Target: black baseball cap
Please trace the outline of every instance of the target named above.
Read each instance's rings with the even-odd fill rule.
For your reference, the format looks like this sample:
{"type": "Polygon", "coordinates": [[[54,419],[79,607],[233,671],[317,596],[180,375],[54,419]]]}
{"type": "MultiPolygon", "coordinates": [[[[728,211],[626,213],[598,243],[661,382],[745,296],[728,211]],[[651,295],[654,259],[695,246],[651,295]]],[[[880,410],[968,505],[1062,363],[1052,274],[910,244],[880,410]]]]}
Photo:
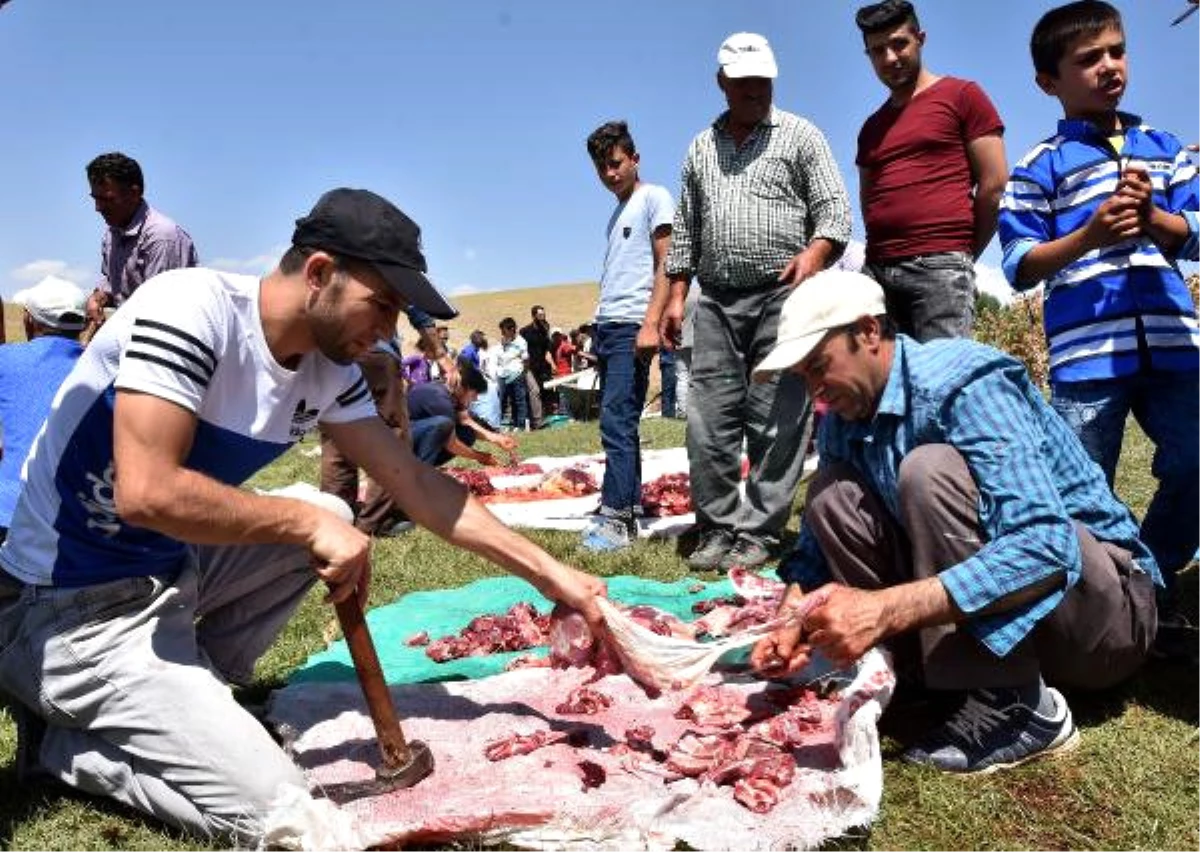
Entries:
{"type": "Polygon", "coordinates": [[[452,319],[459,313],[440,293],[425,274],[427,265],[420,246],[420,228],[391,202],[365,189],[337,188],[323,194],[308,215],[297,220],[292,242],[294,246],[318,249],[368,263],[376,269],[389,285],[411,305],[439,319],[452,319]]]}

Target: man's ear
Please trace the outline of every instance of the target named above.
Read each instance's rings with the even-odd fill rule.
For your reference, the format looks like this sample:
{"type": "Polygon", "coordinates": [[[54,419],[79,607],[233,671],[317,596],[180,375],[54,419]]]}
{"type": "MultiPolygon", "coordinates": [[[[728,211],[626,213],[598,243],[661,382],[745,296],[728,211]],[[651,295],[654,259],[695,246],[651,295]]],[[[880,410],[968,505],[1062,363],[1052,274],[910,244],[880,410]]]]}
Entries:
{"type": "Polygon", "coordinates": [[[1035,84],[1047,95],[1052,96],[1056,96],[1056,78],[1049,74],[1042,72],[1038,72],[1035,76],[1035,84]]]}
{"type": "Polygon", "coordinates": [[[322,251],[315,251],[306,258],[303,269],[306,288],[314,295],[326,286],[332,278],[332,274],[336,265],[332,256],[322,251]]]}
{"type": "Polygon", "coordinates": [[[863,343],[869,347],[877,345],[882,338],[882,327],[878,318],[871,315],[865,315],[859,318],[856,334],[862,337],[863,343]]]}

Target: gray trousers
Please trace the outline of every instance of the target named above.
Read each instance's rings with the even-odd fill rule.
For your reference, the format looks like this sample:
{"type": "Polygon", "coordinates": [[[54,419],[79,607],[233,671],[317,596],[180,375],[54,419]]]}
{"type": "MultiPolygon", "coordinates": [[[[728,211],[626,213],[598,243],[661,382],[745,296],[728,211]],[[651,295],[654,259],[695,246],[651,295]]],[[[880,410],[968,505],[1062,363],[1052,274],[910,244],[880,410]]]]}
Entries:
{"type": "Polygon", "coordinates": [[[256,660],[271,644],[315,579],[306,550],[288,545],[196,547],[193,559],[175,576],[129,578],[81,588],[27,587],[0,571],[0,690],[45,720],[48,726],[37,760],[55,778],[88,793],[111,797],[171,825],[210,838],[253,846],[261,834],[262,819],[282,782],[306,787],[305,777],[256,720],[234,701],[229,685],[249,682],[256,660]]]}
{"type": "MultiPolygon", "coordinates": [[[[899,637],[892,644],[901,673],[919,664],[925,684],[932,689],[964,689],[1027,686],[1041,675],[1049,682],[1087,689],[1105,688],[1127,677],[1143,662],[1157,627],[1153,582],[1121,547],[1097,540],[1078,522],[1075,526],[1082,551],[1083,574],[1055,608],[1007,656],[997,657],[961,624],[921,629],[917,637],[899,637]]],[[[855,588],[878,589],[933,576],[976,553],[983,541],[978,518],[978,491],[962,456],[949,445],[925,445],[907,455],[899,469],[899,502],[904,526],[900,526],[852,466],[839,463],[818,471],[809,487],[805,516],[836,579],[855,588]]]]}
{"type": "Polygon", "coordinates": [[[899,260],[866,264],[862,271],[877,281],[884,290],[888,315],[894,320],[900,331],[922,342],[938,338],[971,336],[974,318],[975,277],[973,256],[966,252],[943,252],[899,260]]]}
{"type": "Polygon", "coordinates": [[[687,438],[692,496],[698,524],[704,529],[726,529],[755,539],[768,546],[774,546],[787,522],[802,472],[803,458],[811,425],[811,407],[802,380],[787,372],[765,383],[754,383],[750,377],[753,366],[763,359],[775,343],[781,308],[792,288],[784,286],[750,292],[703,287],[697,303],[687,413],[687,438]],[[743,441],[750,464],[743,501],[739,489],[743,441]]]}

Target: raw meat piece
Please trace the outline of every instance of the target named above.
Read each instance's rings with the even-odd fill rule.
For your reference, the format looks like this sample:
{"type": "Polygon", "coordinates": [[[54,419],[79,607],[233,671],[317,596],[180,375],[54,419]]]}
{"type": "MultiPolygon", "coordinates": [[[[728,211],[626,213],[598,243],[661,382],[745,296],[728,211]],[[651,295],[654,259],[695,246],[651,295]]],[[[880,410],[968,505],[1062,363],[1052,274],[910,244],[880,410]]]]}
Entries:
{"type": "Polygon", "coordinates": [[[734,798],[752,812],[762,814],[769,812],[778,804],[780,796],[780,786],[767,779],[751,777],[738,779],[734,784],[734,798]]]}
{"type": "Polygon", "coordinates": [[[701,686],[685,700],[675,714],[676,718],[686,719],[705,727],[726,727],[738,724],[751,716],[751,711],[746,704],[744,696],[740,693],[715,687],[701,686]]]}
{"type": "Polygon", "coordinates": [[[483,470],[458,468],[442,468],[443,472],[465,485],[470,493],[480,497],[493,494],[496,490],[487,474],[483,470]]]}
{"type": "Polygon", "coordinates": [[[515,734],[487,743],[483,752],[488,759],[493,762],[510,758],[514,756],[528,754],[547,745],[565,741],[570,737],[570,731],[558,731],[540,730],[529,734],[515,734]]]}
{"type": "Polygon", "coordinates": [[[801,703],[788,708],[783,712],[755,724],[749,729],[749,733],[754,736],[783,748],[795,747],[803,743],[807,734],[821,726],[823,722],[822,705],[814,694],[811,701],[807,698],[801,703]]]}
{"type": "Polygon", "coordinates": [[[585,685],[572,690],[565,702],[558,704],[555,709],[558,714],[570,714],[594,715],[611,706],[613,700],[609,696],[585,685]]]}
{"type": "Polygon", "coordinates": [[[607,774],[605,769],[599,764],[593,761],[587,760],[583,760],[578,765],[582,773],[583,790],[586,790],[599,787],[607,780],[607,774]]]}
{"type": "Polygon", "coordinates": [[[654,752],[652,740],[656,730],[650,725],[642,725],[627,729],[625,733],[625,739],[630,748],[636,751],[647,752],[654,752]]]}
{"type": "Polygon", "coordinates": [[[685,776],[698,777],[734,757],[735,744],[742,732],[738,731],[729,731],[707,735],[696,731],[686,731],[667,752],[666,766],[685,776]]]}
{"type": "Polygon", "coordinates": [[[406,645],[412,647],[419,647],[428,645],[431,640],[427,631],[421,631],[414,634],[404,641],[406,645]]]}
{"type": "Polygon", "coordinates": [[[690,489],[690,476],[686,473],[665,474],[644,484],[642,488],[642,505],[647,515],[664,517],[687,514],[693,510],[690,489]]]}
{"type": "Polygon", "coordinates": [[[597,677],[622,671],[620,662],[605,645],[596,642],[582,613],[560,604],[551,611],[548,633],[551,665],[558,668],[574,668],[588,666],[595,668],[597,677]]]}

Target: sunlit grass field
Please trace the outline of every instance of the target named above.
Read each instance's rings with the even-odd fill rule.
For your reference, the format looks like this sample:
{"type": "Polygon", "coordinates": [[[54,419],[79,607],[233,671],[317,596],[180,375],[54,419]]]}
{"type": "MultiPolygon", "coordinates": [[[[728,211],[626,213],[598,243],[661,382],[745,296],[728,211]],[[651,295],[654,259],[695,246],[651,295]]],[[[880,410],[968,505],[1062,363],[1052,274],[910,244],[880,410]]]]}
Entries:
{"type": "MultiPolygon", "coordinates": [[[[832,844],[837,848],[1136,849],[1193,849],[1198,847],[1197,728],[1197,677],[1195,669],[1153,662],[1127,684],[1102,694],[1069,696],[1084,737],[1081,748],[1065,758],[980,778],[959,780],[899,763],[897,741],[885,737],[885,792],[880,817],[871,828],[832,844]]],[[[49,785],[18,786],[11,762],[16,737],[12,723],[0,715],[0,843],[11,849],[199,849],[204,844],[174,835],[122,807],[49,785]]],[[[410,591],[452,587],[501,572],[473,555],[455,550],[424,531],[377,541],[371,606],[382,605],[410,591]]],[[[634,574],[668,581],[688,575],[686,567],[671,542],[640,542],[625,554],[596,556],[583,553],[572,533],[531,532],[529,536],[560,558],[603,576],[634,574]]],[[[243,696],[245,702],[259,702],[310,654],[323,648],[334,617],[315,590],[259,666],[256,685],[243,696]]],[[[562,455],[600,450],[595,423],[575,424],[528,434],[521,439],[523,455],[562,455]]],[[[1119,485],[1120,495],[1140,514],[1151,492],[1148,443],[1131,427],[1119,485]]],[[[300,444],[250,484],[263,488],[317,479],[317,464],[311,439],[300,444]]],[[[684,440],[681,422],[646,420],[643,432],[647,448],[676,446],[684,440]]],[[[1194,606],[1196,579],[1194,570],[1186,579],[1194,606]]],[[[914,720],[898,719],[892,725],[901,727],[914,720]]]]}

